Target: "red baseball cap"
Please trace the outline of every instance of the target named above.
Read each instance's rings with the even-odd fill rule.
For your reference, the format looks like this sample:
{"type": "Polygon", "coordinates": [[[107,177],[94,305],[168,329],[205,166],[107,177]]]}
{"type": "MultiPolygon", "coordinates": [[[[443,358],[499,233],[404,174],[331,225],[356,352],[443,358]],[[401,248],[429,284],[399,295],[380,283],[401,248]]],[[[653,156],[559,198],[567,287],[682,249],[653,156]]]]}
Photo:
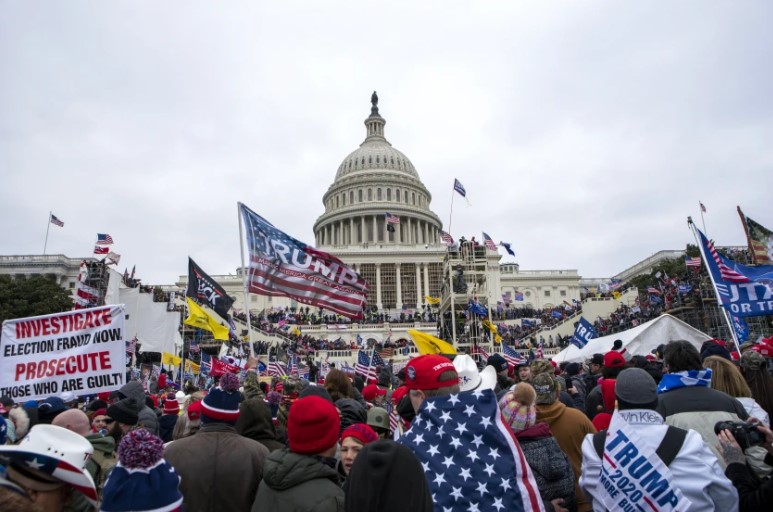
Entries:
{"type": "Polygon", "coordinates": [[[398,404],[403,397],[407,394],[408,390],[407,386],[401,386],[392,391],[391,399],[394,404],[398,404]]]}
{"type": "Polygon", "coordinates": [[[366,401],[370,401],[374,400],[378,396],[382,396],[386,395],[387,391],[386,389],[380,388],[376,384],[371,384],[364,387],[362,391],[362,396],[366,401]]]}
{"type": "Polygon", "coordinates": [[[448,358],[434,354],[427,354],[415,358],[410,361],[406,367],[406,387],[410,390],[432,390],[454,385],[458,383],[458,375],[456,369],[453,364],[448,358]],[[453,371],[453,376],[446,380],[440,380],[442,374],[447,371],[453,371]]]}
{"type": "Polygon", "coordinates": [[[189,420],[193,421],[201,419],[202,403],[201,401],[197,401],[192,403],[188,406],[187,413],[189,420]]]}
{"type": "Polygon", "coordinates": [[[615,351],[609,351],[604,355],[603,362],[603,366],[609,368],[616,368],[623,367],[626,363],[625,359],[619,352],[615,351]]]}

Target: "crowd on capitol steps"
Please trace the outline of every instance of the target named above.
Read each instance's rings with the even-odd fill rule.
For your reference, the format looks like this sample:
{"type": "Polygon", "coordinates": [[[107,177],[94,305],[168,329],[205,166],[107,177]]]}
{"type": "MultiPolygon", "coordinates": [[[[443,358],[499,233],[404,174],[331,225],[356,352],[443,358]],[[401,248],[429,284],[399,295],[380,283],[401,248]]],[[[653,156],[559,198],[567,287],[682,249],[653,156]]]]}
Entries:
{"type": "Polygon", "coordinates": [[[740,356],[733,358],[723,340],[709,340],[699,347],[685,340],[666,340],[651,354],[631,354],[617,342],[610,352],[594,354],[588,361],[557,364],[548,359],[518,360],[515,367],[498,353],[477,361],[471,355],[420,354],[395,373],[390,363],[354,376],[328,364],[315,383],[291,376],[263,377],[253,356],[238,372],[213,378],[209,389],[173,386],[171,374],[160,373],[149,389],[148,380],[130,379],[113,391],[90,396],[62,395],[20,403],[7,396],[0,398],[0,512],[251,511],[379,512],[384,511],[601,511],[606,510],[767,511],[773,501],[773,432],[769,426],[773,405],[773,337],[740,345],[740,356]]]}

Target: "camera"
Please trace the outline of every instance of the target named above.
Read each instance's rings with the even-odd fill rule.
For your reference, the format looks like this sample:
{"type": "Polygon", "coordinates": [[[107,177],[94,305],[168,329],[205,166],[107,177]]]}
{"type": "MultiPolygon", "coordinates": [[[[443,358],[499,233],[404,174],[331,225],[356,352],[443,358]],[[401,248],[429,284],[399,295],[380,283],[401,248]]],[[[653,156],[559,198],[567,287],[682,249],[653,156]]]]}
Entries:
{"type": "Polygon", "coordinates": [[[723,430],[729,430],[743,451],[752,446],[756,446],[763,445],[765,441],[765,436],[756,429],[757,425],[744,422],[726,421],[720,421],[715,424],[714,429],[715,434],[719,434],[723,430]]]}

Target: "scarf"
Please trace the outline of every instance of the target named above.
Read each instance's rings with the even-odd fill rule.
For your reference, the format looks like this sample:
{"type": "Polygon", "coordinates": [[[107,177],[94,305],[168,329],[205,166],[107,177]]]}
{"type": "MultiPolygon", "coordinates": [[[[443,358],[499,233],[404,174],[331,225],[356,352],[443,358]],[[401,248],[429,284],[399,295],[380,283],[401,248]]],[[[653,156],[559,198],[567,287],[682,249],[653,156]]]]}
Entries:
{"type": "Polygon", "coordinates": [[[710,386],[712,372],[711,369],[706,369],[702,370],[692,370],[681,372],[664,374],[657,388],[657,393],[661,394],[674,389],[693,386],[706,387],[710,386]]]}

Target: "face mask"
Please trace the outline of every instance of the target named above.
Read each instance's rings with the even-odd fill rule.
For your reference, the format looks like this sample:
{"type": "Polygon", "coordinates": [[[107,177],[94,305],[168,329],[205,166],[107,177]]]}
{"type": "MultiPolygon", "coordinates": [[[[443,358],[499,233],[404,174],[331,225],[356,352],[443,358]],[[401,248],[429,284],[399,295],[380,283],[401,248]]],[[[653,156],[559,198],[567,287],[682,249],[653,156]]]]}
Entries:
{"type": "Polygon", "coordinates": [[[410,399],[409,395],[406,394],[400,401],[397,406],[397,412],[405,421],[412,422],[416,414],[410,399]]]}

